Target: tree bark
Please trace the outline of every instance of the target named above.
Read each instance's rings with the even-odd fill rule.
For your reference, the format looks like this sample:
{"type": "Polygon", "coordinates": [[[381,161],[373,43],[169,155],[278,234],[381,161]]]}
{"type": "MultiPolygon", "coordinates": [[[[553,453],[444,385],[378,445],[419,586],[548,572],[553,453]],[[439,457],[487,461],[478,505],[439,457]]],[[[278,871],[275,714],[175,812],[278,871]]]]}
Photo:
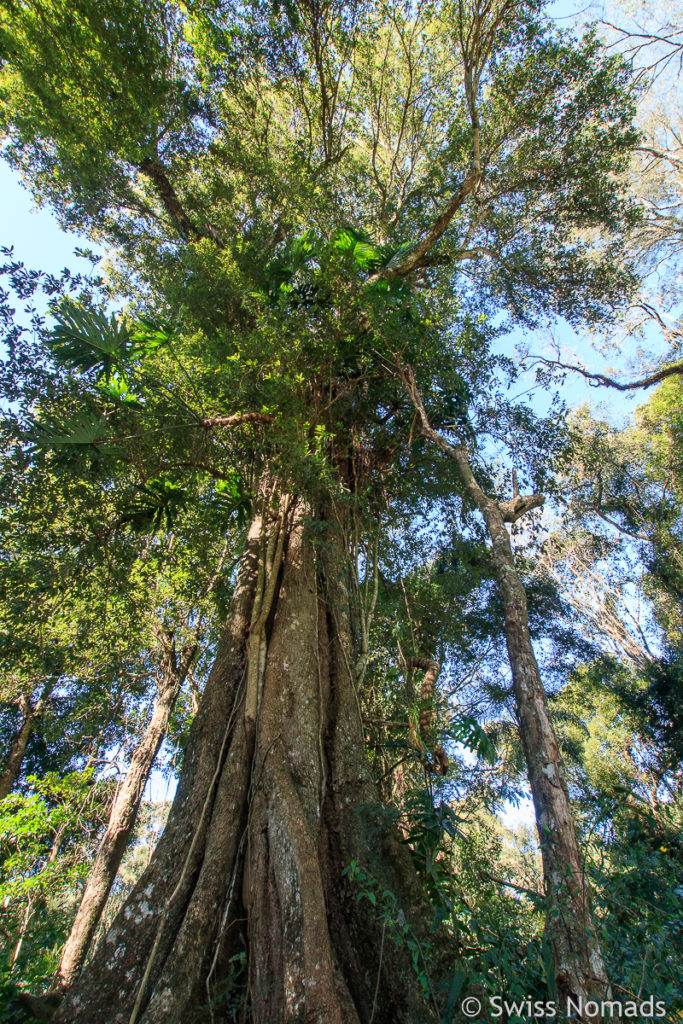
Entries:
{"type": "Polygon", "coordinates": [[[308,535],[312,514],[302,501],[270,493],[251,526],[226,629],[192,729],[176,798],[165,830],[148,867],[75,985],[68,991],[56,1019],[64,1024],[167,1024],[251,1019],[256,1024],[308,1021],[323,1024],[407,1024],[431,1019],[406,949],[399,942],[383,941],[378,909],[358,897],[357,885],[342,872],[352,862],[397,897],[406,921],[420,921],[420,892],[407,849],[383,826],[367,765],[352,665],[355,661],[350,638],[347,575],[342,547],[330,530],[321,544],[322,522],[308,535]]]}
{"type": "Polygon", "coordinates": [[[197,648],[197,644],[186,646],[178,664],[172,635],[166,634],[163,638],[164,649],[160,678],[158,682],[158,696],[152,716],[134,753],[126,776],[115,797],[106,830],[101,842],[70,933],[62,953],[59,970],[60,984],[67,988],[74,984],[85,962],[92,939],[105,907],[110,891],[133,832],[144,790],[153,764],[168,727],[169,719],[197,648]]]}
{"type": "Polygon", "coordinates": [[[50,677],[45,683],[39,700],[32,707],[28,698],[22,695],[20,704],[23,714],[23,719],[12,743],[5,767],[0,777],[0,799],[6,797],[11,791],[19,776],[28,745],[36,724],[44,712],[48,700],[56,681],[54,677],[50,677]]]}
{"type": "Polygon", "coordinates": [[[449,759],[443,747],[439,745],[433,745],[433,732],[436,719],[436,710],[434,704],[434,696],[436,684],[440,670],[440,664],[432,659],[414,656],[407,658],[406,667],[408,671],[415,668],[424,670],[424,675],[420,692],[419,734],[411,722],[411,734],[416,747],[426,752],[430,746],[434,746],[433,759],[427,754],[423,760],[423,766],[435,774],[447,775],[449,767],[449,759]]]}
{"type": "Polygon", "coordinates": [[[546,933],[552,949],[558,994],[562,1007],[570,997],[576,1003],[606,998],[609,986],[590,905],[590,891],[577,838],[573,814],[561,767],[558,743],[548,711],[546,695],[531,640],[525,587],[516,567],[506,521],[516,521],[525,511],[543,504],[540,494],[523,497],[516,494],[511,502],[497,503],[484,493],[473,474],[465,447],[451,445],[432,428],[410,369],[404,372],[404,380],[421,422],[422,433],[455,462],[467,493],[484,518],[491,541],[494,570],[503,603],[508,654],[512,673],[516,707],[534,807],[543,863],[547,900],[546,933]]]}

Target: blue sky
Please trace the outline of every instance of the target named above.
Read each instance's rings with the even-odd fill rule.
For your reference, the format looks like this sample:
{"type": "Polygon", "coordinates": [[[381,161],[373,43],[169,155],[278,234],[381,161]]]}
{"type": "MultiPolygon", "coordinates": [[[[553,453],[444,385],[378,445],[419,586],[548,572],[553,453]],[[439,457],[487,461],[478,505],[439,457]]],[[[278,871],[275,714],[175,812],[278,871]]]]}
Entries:
{"type": "Polygon", "coordinates": [[[63,231],[48,208],[36,209],[32,196],[22,185],[18,175],[0,160],[0,194],[2,198],[2,218],[0,230],[0,243],[4,245],[14,245],[16,258],[22,261],[29,267],[54,273],[66,266],[75,270],[76,259],[73,255],[74,247],[88,244],[84,238],[63,231]]]}

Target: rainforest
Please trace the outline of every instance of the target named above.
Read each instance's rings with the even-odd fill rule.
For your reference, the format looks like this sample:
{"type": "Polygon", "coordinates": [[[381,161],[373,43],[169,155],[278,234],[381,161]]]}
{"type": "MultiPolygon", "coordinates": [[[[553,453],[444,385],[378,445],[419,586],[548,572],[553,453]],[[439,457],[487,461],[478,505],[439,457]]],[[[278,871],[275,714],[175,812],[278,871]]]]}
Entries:
{"type": "Polygon", "coordinates": [[[68,262],[60,272],[23,257],[24,236],[0,238],[0,1023],[48,1020],[61,1024],[450,1024],[492,1019],[681,1020],[683,970],[683,415],[681,74],[683,11],[653,0],[584,9],[534,0],[0,0],[0,151],[11,179],[61,230],[68,262]]]}

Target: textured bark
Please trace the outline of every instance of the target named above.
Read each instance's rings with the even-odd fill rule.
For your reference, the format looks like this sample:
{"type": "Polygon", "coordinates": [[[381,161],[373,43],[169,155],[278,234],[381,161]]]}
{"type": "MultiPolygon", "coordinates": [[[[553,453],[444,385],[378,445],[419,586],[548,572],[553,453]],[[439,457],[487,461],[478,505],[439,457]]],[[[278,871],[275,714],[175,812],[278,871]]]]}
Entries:
{"type": "Polygon", "coordinates": [[[140,164],[140,171],[155,184],[162,203],[176,228],[184,239],[196,239],[200,237],[199,233],[182,206],[175,190],[168,177],[166,169],[158,158],[145,157],[140,164]]]}
{"type": "Polygon", "coordinates": [[[222,243],[217,231],[212,225],[208,224],[201,230],[197,225],[187,214],[169,177],[167,169],[158,157],[148,157],[143,158],[139,166],[139,171],[154,183],[160,200],[176,229],[184,239],[195,241],[204,238],[209,238],[222,248],[222,243]]]}
{"type": "Polygon", "coordinates": [[[534,805],[548,899],[546,931],[553,953],[558,993],[562,1000],[570,997],[586,1001],[607,998],[608,982],[590,906],[590,893],[577,838],[573,814],[562,772],[558,743],[548,710],[546,696],[529,634],[527,601],[524,585],[516,569],[509,535],[495,502],[481,505],[492,542],[494,568],[504,607],[506,638],[521,736],[534,805]]]}
{"type": "Polygon", "coordinates": [[[44,712],[48,700],[56,681],[52,676],[45,684],[39,700],[32,706],[26,697],[22,696],[20,705],[23,715],[22,721],[13,741],[8,755],[5,767],[0,776],[0,799],[6,797],[11,791],[19,776],[28,745],[36,725],[44,712]]]}
{"type": "Polygon", "coordinates": [[[542,505],[541,495],[514,496],[512,501],[499,504],[485,494],[473,474],[465,447],[452,445],[432,429],[412,374],[409,369],[404,375],[404,380],[421,422],[422,433],[455,462],[466,491],[484,518],[491,541],[494,570],[503,602],[507,645],[521,736],[534,805],[548,901],[546,932],[552,949],[559,997],[562,1002],[568,997],[585,1002],[606,997],[609,986],[591,910],[589,885],[585,875],[572,811],[561,767],[559,749],[529,631],[526,591],[516,567],[510,537],[504,522],[514,521],[527,510],[542,505]]]}
{"type": "Polygon", "coordinates": [[[169,720],[190,665],[196,653],[196,645],[185,647],[178,664],[172,637],[167,635],[164,639],[164,651],[158,688],[158,696],[152,716],[132,757],[127,774],[115,797],[106,830],[101,842],[91,871],[68,939],[62,953],[59,971],[60,982],[65,987],[72,986],[83,967],[91,942],[107,901],[112,886],[133,831],[145,787],[153,764],[168,727],[169,720]]]}
{"type": "Polygon", "coordinates": [[[164,1024],[251,1019],[256,1024],[303,1021],[338,1024],[406,1024],[431,1019],[406,952],[383,938],[376,908],[358,898],[357,886],[341,873],[353,861],[397,896],[408,921],[419,918],[420,893],[407,850],[378,820],[376,792],[368,774],[354,678],[343,555],[331,536],[320,549],[307,538],[310,513],[301,501],[270,498],[252,524],[226,632],[192,730],[178,793],[165,831],[150,864],[80,978],[66,996],[56,1019],[66,1024],[164,1024]],[[246,950],[238,986],[224,990],[241,950],[246,950]]]}
{"type": "MultiPolygon", "coordinates": [[[[413,741],[418,748],[426,751],[433,741],[432,734],[436,718],[436,711],[434,705],[434,696],[436,684],[440,670],[440,664],[432,659],[417,657],[409,657],[407,661],[407,669],[418,668],[425,672],[420,691],[419,738],[415,729],[411,726],[413,741]]],[[[426,768],[436,774],[447,775],[449,767],[449,759],[443,747],[437,744],[434,748],[434,759],[426,757],[423,763],[426,768]]]]}

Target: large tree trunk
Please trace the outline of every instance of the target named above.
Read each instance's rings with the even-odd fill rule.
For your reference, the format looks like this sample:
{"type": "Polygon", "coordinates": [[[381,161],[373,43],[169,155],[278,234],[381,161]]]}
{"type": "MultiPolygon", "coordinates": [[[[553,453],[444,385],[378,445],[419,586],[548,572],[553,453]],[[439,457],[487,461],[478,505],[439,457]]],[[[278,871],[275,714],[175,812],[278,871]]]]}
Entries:
{"type": "Polygon", "coordinates": [[[506,522],[514,522],[527,511],[544,503],[541,495],[523,497],[516,493],[511,501],[498,504],[485,494],[473,474],[465,448],[452,446],[432,428],[411,371],[404,374],[404,380],[421,421],[422,432],[456,463],[464,487],[485,520],[491,541],[493,565],[504,608],[506,639],[521,737],[534,806],[548,900],[546,932],[552,949],[558,993],[562,1007],[570,997],[576,1006],[606,998],[609,986],[591,909],[590,891],[577,838],[573,814],[561,766],[558,743],[548,709],[546,696],[531,640],[525,587],[517,570],[506,522]]]}
{"type": "Polygon", "coordinates": [[[65,987],[72,986],[83,967],[91,942],[107,901],[113,883],[133,832],[144,790],[153,764],[168,727],[169,719],[197,648],[196,644],[184,648],[178,663],[172,635],[165,633],[162,639],[163,649],[161,671],[158,683],[158,696],[152,716],[132,757],[126,777],[116,794],[105,833],[101,842],[91,871],[68,939],[62,953],[59,971],[60,982],[65,987]]]}
{"type": "Polygon", "coordinates": [[[342,548],[319,520],[309,539],[310,514],[301,501],[276,498],[266,502],[251,526],[226,630],[193,726],[176,798],[167,825],[150,864],[83,973],[66,996],[57,1019],[65,1024],[164,1024],[251,1019],[256,1024],[303,1021],[336,1024],[417,1022],[431,1018],[406,951],[397,941],[404,920],[419,919],[420,894],[406,848],[386,829],[373,806],[377,799],[367,769],[354,675],[342,548]],[[380,909],[359,898],[356,884],[342,872],[352,862],[399,898],[399,924],[379,922],[380,909]]]}
{"type": "Polygon", "coordinates": [[[28,745],[36,725],[44,712],[48,700],[56,681],[54,677],[50,677],[45,684],[39,699],[33,707],[27,697],[22,696],[20,705],[23,716],[21,724],[13,740],[4,769],[0,775],[0,800],[10,793],[19,776],[28,745]]]}

